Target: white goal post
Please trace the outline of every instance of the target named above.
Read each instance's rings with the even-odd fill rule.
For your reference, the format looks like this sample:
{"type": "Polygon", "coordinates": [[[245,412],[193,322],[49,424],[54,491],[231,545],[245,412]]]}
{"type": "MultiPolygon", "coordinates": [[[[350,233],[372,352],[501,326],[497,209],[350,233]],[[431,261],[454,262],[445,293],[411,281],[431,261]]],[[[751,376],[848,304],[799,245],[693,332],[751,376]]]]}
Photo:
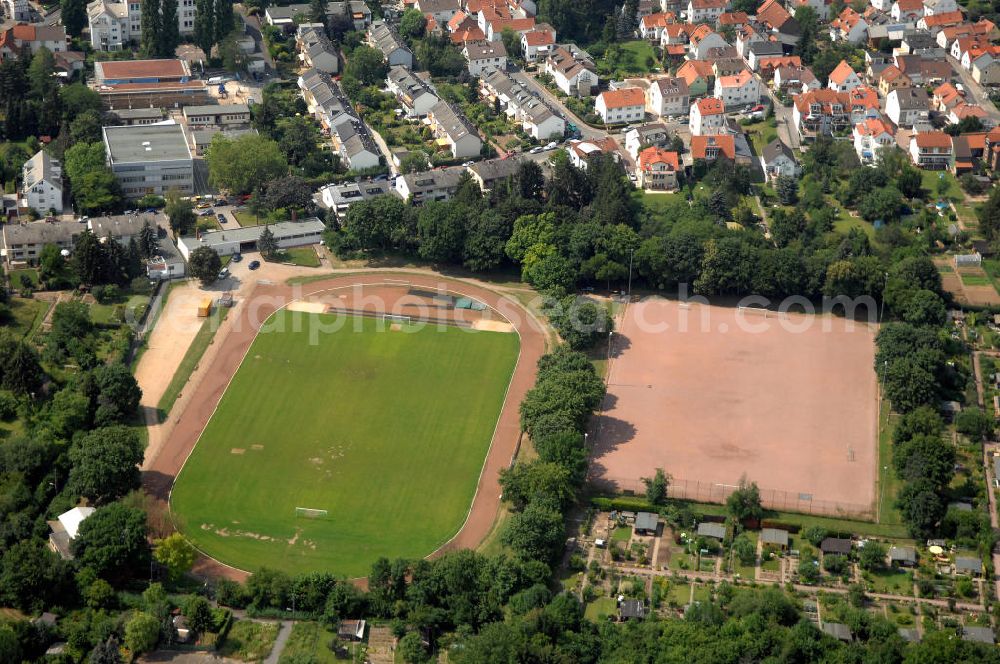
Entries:
{"type": "Polygon", "coordinates": [[[314,518],[324,518],[328,516],[328,510],[324,509],[307,508],[301,507],[295,507],[295,517],[314,518]]]}
{"type": "Polygon", "coordinates": [[[774,313],[763,307],[744,305],[738,305],[737,310],[742,316],[748,313],[762,315],[765,319],[769,317],[769,314],[774,313]]]}
{"type": "Polygon", "coordinates": [[[383,321],[393,323],[406,323],[408,324],[412,322],[412,319],[408,316],[388,314],[383,314],[382,317],[383,321]]]}

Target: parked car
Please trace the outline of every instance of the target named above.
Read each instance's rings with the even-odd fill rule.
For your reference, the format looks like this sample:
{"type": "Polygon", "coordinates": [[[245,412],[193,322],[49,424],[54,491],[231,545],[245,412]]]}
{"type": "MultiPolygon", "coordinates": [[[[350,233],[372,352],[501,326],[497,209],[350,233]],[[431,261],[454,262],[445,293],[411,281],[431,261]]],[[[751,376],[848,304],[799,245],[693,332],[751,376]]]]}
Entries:
{"type": "Polygon", "coordinates": [[[241,262],[242,258],[242,257],[240,253],[235,253],[237,254],[233,254],[231,258],[231,262],[236,263],[237,263],[241,262]]]}
{"type": "Polygon", "coordinates": [[[198,216],[210,216],[214,214],[214,210],[210,208],[209,209],[205,209],[198,212],[198,216]]]}
{"type": "Polygon", "coordinates": [[[223,267],[218,274],[217,278],[220,280],[227,278],[229,276],[229,272],[228,268],[223,267]]]}
{"type": "Polygon", "coordinates": [[[224,214],[220,213],[219,212],[216,216],[219,222],[224,224],[227,220],[224,214]]]}
{"type": "Polygon", "coordinates": [[[531,154],[536,154],[540,153],[545,149],[541,146],[537,146],[528,151],[531,154]]]}
{"type": "Polygon", "coordinates": [[[202,209],[210,208],[212,205],[212,203],[206,202],[202,202],[197,205],[197,208],[202,209]]]}
{"type": "Polygon", "coordinates": [[[260,266],[260,262],[256,260],[253,260],[255,261],[251,261],[248,265],[249,270],[257,270],[260,266]]]}
{"type": "Polygon", "coordinates": [[[552,150],[557,148],[558,144],[556,141],[552,141],[546,145],[544,149],[547,150],[552,150]]]}

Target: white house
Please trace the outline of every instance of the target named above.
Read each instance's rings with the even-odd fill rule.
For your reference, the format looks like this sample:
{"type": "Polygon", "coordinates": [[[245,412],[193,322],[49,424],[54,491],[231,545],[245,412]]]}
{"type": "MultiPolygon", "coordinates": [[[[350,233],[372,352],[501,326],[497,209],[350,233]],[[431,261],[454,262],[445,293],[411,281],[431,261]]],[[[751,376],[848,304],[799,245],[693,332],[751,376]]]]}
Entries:
{"type": "Polygon", "coordinates": [[[927,121],[929,114],[929,98],[924,88],[914,87],[893,89],[886,98],[885,108],[886,114],[897,127],[912,127],[916,124],[927,121]]]}
{"type": "Polygon", "coordinates": [[[848,92],[862,85],[862,80],[846,61],[842,60],[829,76],[828,88],[840,92],[848,92]]]}
{"type": "Polygon", "coordinates": [[[623,89],[605,91],[599,94],[595,101],[595,111],[606,124],[621,124],[642,121],[645,113],[645,96],[642,88],[621,88],[623,89]]]}
{"type": "Polygon", "coordinates": [[[49,548],[60,555],[64,559],[73,559],[71,544],[73,540],[77,538],[81,523],[97,511],[93,507],[85,506],[78,506],[59,515],[56,520],[47,522],[51,530],[49,538],[49,548]]]}
{"type": "Polygon", "coordinates": [[[650,123],[634,126],[625,133],[625,150],[631,156],[633,160],[637,160],[641,149],[652,146],[665,148],[670,145],[672,138],[670,131],[664,123],[650,123]]]}
{"type": "Polygon", "coordinates": [[[928,131],[926,132],[916,132],[910,136],[909,152],[911,159],[917,167],[935,170],[942,170],[950,168],[953,154],[953,145],[951,136],[941,131],[928,131]]]}
{"type": "Polygon", "coordinates": [[[895,0],[890,11],[890,15],[894,21],[916,21],[923,17],[924,11],[923,0],[895,0]]]}
{"type": "Polygon", "coordinates": [[[895,145],[895,133],[892,125],[877,118],[868,118],[864,122],[856,124],[853,131],[853,140],[855,149],[861,162],[865,164],[874,164],[879,158],[882,149],[895,145]]]}
{"type": "Polygon", "coordinates": [[[729,107],[751,105],[758,104],[760,97],[760,87],[758,79],[748,70],[744,70],[738,74],[729,76],[719,76],[715,82],[714,96],[722,101],[725,106],[729,107]]]}
{"type": "Polygon", "coordinates": [[[721,14],[726,11],[728,4],[728,0],[690,0],[687,4],[687,21],[694,24],[707,23],[714,25],[721,14]]]}
{"type": "Polygon", "coordinates": [[[61,163],[54,159],[44,150],[40,150],[23,165],[22,176],[21,198],[19,202],[19,207],[33,209],[44,215],[53,210],[58,214],[63,212],[63,189],[61,163]]]}
{"type": "Polygon", "coordinates": [[[690,108],[689,127],[692,135],[712,134],[717,133],[725,126],[726,118],[724,101],[713,97],[708,97],[697,100],[690,108]]]}
{"type": "Polygon", "coordinates": [[[555,84],[564,94],[572,96],[589,96],[598,86],[599,81],[595,66],[589,55],[572,45],[557,47],[545,60],[545,72],[552,77],[555,84]]]}
{"type": "Polygon", "coordinates": [[[760,161],[765,174],[770,180],[781,176],[792,177],[799,177],[801,169],[791,149],[782,142],[780,138],[776,138],[762,150],[760,161]]]}
{"type": "Polygon", "coordinates": [[[666,77],[652,80],[646,93],[647,110],[651,113],[660,117],[685,114],[690,108],[688,83],[681,77],[666,77]]]}
{"type": "Polygon", "coordinates": [[[677,174],[680,169],[678,152],[664,150],[654,146],[645,149],[639,153],[636,170],[637,184],[641,189],[649,191],[671,191],[676,190],[678,185],[677,174]]]}
{"type": "Polygon", "coordinates": [[[536,27],[536,28],[521,35],[521,47],[523,56],[526,62],[535,62],[544,58],[551,50],[555,44],[555,33],[554,29],[549,29],[536,27]]]}
{"type": "Polygon", "coordinates": [[[956,0],[923,0],[924,10],[924,16],[932,16],[942,14],[959,10],[959,6],[956,0]]]}
{"type": "Polygon", "coordinates": [[[854,44],[859,44],[867,38],[869,26],[867,22],[863,16],[850,7],[846,7],[837,18],[830,23],[830,35],[832,41],[845,41],[854,44]]]}
{"type": "Polygon", "coordinates": [[[471,76],[478,78],[482,76],[483,72],[489,69],[505,70],[507,66],[507,53],[502,41],[475,41],[467,42],[462,50],[463,55],[467,62],[467,67],[471,76]]]}
{"type": "Polygon", "coordinates": [[[715,32],[708,25],[701,25],[692,33],[689,44],[689,58],[697,60],[705,60],[709,58],[710,49],[723,48],[729,45],[721,35],[715,32]]]}

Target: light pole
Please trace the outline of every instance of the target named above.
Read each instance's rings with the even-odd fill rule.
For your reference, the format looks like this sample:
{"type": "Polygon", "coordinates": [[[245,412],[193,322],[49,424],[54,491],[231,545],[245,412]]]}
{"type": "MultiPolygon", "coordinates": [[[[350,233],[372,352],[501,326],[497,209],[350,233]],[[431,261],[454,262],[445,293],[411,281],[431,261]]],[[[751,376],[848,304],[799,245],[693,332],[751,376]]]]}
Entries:
{"type": "Polygon", "coordinates": [[[631,291],[632,271],[633,265],[634,247],[630,249],[629,271],[628,276],[628,280],[627,295],[628,299],[627,302],[630,303],[631,301],[631,291]]]}

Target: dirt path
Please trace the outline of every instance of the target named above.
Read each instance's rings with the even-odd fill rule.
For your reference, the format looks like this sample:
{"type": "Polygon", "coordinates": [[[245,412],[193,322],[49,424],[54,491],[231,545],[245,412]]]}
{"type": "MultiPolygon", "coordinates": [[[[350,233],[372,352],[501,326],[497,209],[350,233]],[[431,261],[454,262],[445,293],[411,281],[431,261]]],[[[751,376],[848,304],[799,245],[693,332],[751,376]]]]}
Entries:
{"type": "MultiPolygon", "coordinates": [[[[161,432],[162,443],[148,450],[143,479],[147,492],[165,504],[168,500],[173,482],[201,434],[262,324],[272,313],[288,303],[331,289],[365,284],[386,290],[386,281],[406,279],[411,286],[434,290],[444,288],[482,301],[508,318],[520,335],[521,345],[520,354],[481,474],[471,508],[460,531],[433,555],[452,550],[476,547],[490,531],[500,505],[499,471],[509,465],[518,447],[520,436],[519,407],[524,395],[534,384],[537,361],[547,347],[544,327],[514,299],[476,283],[451,279],[425,272],[380,270],[376,272],[343,274],[309,284],[292,286],[259,279],[249,295],[241,298],[216,335],[216,342],[210,347],[161,432]]],[[[194,572],[209,577],[245,578],[247,573],[203,556],[196,564],[194,572]]]]}

